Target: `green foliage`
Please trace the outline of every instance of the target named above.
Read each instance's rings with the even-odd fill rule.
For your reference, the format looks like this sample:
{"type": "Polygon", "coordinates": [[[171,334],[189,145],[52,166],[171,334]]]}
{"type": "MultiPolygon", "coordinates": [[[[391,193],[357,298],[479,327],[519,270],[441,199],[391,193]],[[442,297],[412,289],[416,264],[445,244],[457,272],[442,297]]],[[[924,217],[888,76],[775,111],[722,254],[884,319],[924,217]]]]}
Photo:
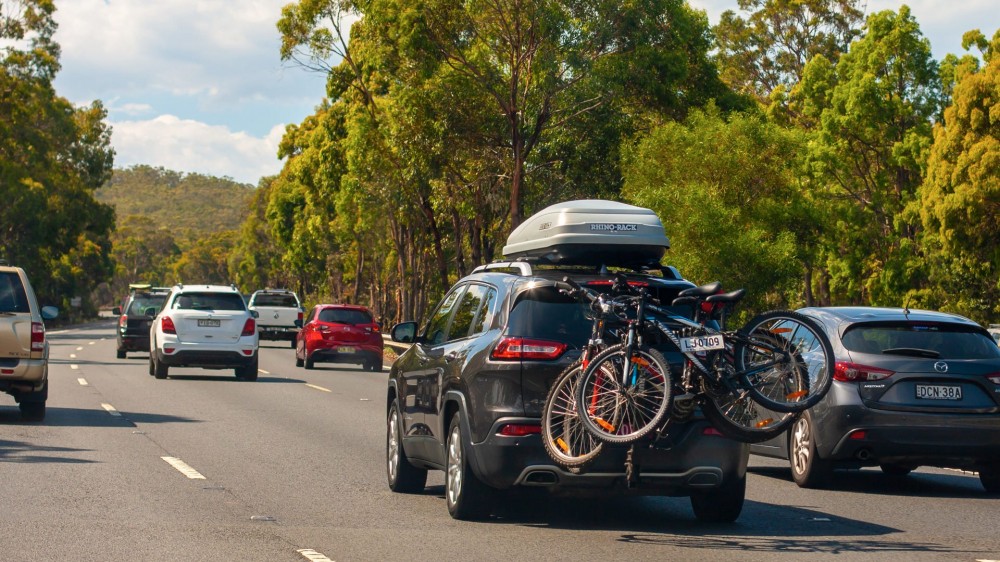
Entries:
{"type": "Polygon", "coordinates": [[[759,116],[736,114],[725,120],[714,107],[705,112],[695,111],[684,124],[668,124],[656,129],[630,153],[625,168],[625,195],[632,203],[653,209],[663,221],[671,241],[668,262],[679,267],[685,277],[699,284],[719,280],[730,290],[747,288],[744,310],[756,310],[801,303],[794,291],[802,271],[795,229],[803,222],[802,204],[788,204],[796,198],[792,163],[787,157],[800,149],[800,140],[795,133],[764,122],[759,116]]]}
{"type": "Polygon", "coordinates": [[[1000,179],[1000,57],[993,56],[1000,51],[1000,30],[989,43],[978,31],[966,35],[965,47],[975,45],[982,51],[985,67],[967,63],[956,72],[952,103],[944,112],[944,121],[935,126],[934,143],[927,166],[926,178],[912,207],[924,228],[923,247],[930,264],[932,291],[942,307],[966,315],[984,323],[1000,321],[1000,179]]]}

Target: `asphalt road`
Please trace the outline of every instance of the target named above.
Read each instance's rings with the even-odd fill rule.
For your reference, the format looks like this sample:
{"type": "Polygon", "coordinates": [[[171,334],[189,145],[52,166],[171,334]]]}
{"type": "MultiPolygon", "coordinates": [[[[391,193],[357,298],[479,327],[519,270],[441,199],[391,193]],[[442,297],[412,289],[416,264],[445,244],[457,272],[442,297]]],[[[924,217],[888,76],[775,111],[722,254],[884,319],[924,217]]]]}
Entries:
{"type": "Polygon", "coordinates": [[[359,366],[319,364],[314,372],[294,367],[293,351],[281,342],[264,342],[258,382],[238,382],[231,372],[172,368],[170,380],[149,377],[145,353],[115,360],[113,323],[51,333],[50,391],[47,419],[41,424],[21,423],[13,398],[0,394],[0,561],[91,560],[195,561],[432,560],[588,561],[593,560],[1000,560],[1000,497],[985,495],[973,474],[924,468],[896,481],[875,470],[844,472],[827,491],[801,490],[792,483],[786,464],[752,456],[747,503],[737,524],[699,524],[686,498],[568,499],[512,494],[500,515],[484,523],[452,521],[444,505],[442,473],[433,473],[423,495],[400,495],[389,492],[384,477],[385,374],[365,372],[359,366]]]}

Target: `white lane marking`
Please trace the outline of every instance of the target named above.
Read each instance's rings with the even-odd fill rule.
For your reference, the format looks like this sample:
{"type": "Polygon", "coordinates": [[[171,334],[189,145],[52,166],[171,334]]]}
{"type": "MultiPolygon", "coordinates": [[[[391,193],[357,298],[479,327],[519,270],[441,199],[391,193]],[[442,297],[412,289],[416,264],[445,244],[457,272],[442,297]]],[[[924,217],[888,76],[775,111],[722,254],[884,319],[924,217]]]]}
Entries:
{"type": "Polygon", "coordinates": [[[173,457],[161,457],[161,459],[165,461],[190,479],[204,479],[206,478],[193,468],[180,459],[173,457]]]}
{"type": "Polygon", "coordinates": [[[69,358],[75,358],[78,356],[75,354],[71,354],[70,353],[69,358]]]}
{"type": "Polygon", "coordinates": [[[89,345],[94,345],[97,343],[93,341],[92,341],[87,344],[89,345]]]}
{"type": "Polygon", "coordinates": [[[83,347],[78,347],[77,346],[76,351],[82,351],[83,349],[83,347]]]}
{"type": "Polygon", "coordinates": [[[75,364],[71,364],[70,367],[72,370],[76,370],[79,369],[79,365],[75,364]]]}
{"type": "Polygon", "coordinates": [[[258,369],[260,373],[267,375],[270,375],[271,373],[267,371],[262,369],[258,369]]]}
{"type": "Polygon", "coordinates": [[[308,560],[312,562],[334,562],[333,560],[318,552],[312,549],[300,549],[296,551],[301,555],[308,560]]]}
{"type": "Polygon", "coordinates": [[[101,406],[110,414],[114,416],[121,416],[120,412],[119,412],[111,405],[106,403],[102,403],[101,406]]]}
{"type": "Polygon", "coordinates": [[[332,392],[331,390],[323,387],[307,383],[306,382],[306,386],[314,389],[326,392],[332,392]]]}
{"type": "Polygon", "coordinates": [[[78,378],[78,383],[82,386],[87,386],[90,384],[83,378],[78,378]]]}

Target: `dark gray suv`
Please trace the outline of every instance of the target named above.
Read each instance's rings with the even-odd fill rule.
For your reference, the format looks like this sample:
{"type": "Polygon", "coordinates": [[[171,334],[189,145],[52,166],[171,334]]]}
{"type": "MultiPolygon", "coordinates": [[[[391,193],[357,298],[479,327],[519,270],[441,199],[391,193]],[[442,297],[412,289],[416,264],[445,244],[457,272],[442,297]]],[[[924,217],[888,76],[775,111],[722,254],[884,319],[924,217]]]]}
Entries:
{"type": "MultiPolygon", "coordinates": [[[[638,476],[628,480],[624,467],[628,447],[609,447],[583,472],[568,471],[551,461],[540,438],[540,418],[549,388],[559,374],[579,356],[589,337],[591,324],[584,305],[559,292],[555,284],[566,275],[584,287],[609,288],[614,278],[598,269],[537,269],[524,262],[484,265],[452,287],[420,330],[415,322],[398,323],[392,330],[392,340],[414,344],[392,364],[387,391],[387,479],[392,491],[414,493],[424,490],[428,470],[446,470],[446,502],[452,516],[463,520],[487,517],[504,491],[518,487],[543,487],[555,492],[593,492],[612,494],[690,496],[696,516],[703,521],[733,521],[739,516],[744,500],[748,446],[725,438],[697,413],[685,422],[672,423],[661,438],[636,448],[635,464],[641,467],[638,476]]],[[[627,276],[630,284],[642,286],[662,302],[670,302],[680,291],[694,286],[672,268],[664,268],[662,277],[633,272],[627,276]]],[[[672,363],[680,355],[674,350],[663,348],[672,363]]]]}

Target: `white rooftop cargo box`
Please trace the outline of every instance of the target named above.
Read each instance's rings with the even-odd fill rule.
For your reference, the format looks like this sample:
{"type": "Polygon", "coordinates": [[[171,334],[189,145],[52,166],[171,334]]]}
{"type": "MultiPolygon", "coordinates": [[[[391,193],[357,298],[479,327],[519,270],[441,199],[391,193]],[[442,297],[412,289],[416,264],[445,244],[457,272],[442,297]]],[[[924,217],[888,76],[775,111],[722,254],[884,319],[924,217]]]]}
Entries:
{"type": "Polygon", "coordinates": [[[532,258],[543,262],[562,265],[582,265],[631,267],[656,266],[670,245],[661,221],[652,210],[612,201],[600,200],[576,200],[553,205],[544,209],[527,219],[511,233],[502,252],[507,259],[532,258]]]}

